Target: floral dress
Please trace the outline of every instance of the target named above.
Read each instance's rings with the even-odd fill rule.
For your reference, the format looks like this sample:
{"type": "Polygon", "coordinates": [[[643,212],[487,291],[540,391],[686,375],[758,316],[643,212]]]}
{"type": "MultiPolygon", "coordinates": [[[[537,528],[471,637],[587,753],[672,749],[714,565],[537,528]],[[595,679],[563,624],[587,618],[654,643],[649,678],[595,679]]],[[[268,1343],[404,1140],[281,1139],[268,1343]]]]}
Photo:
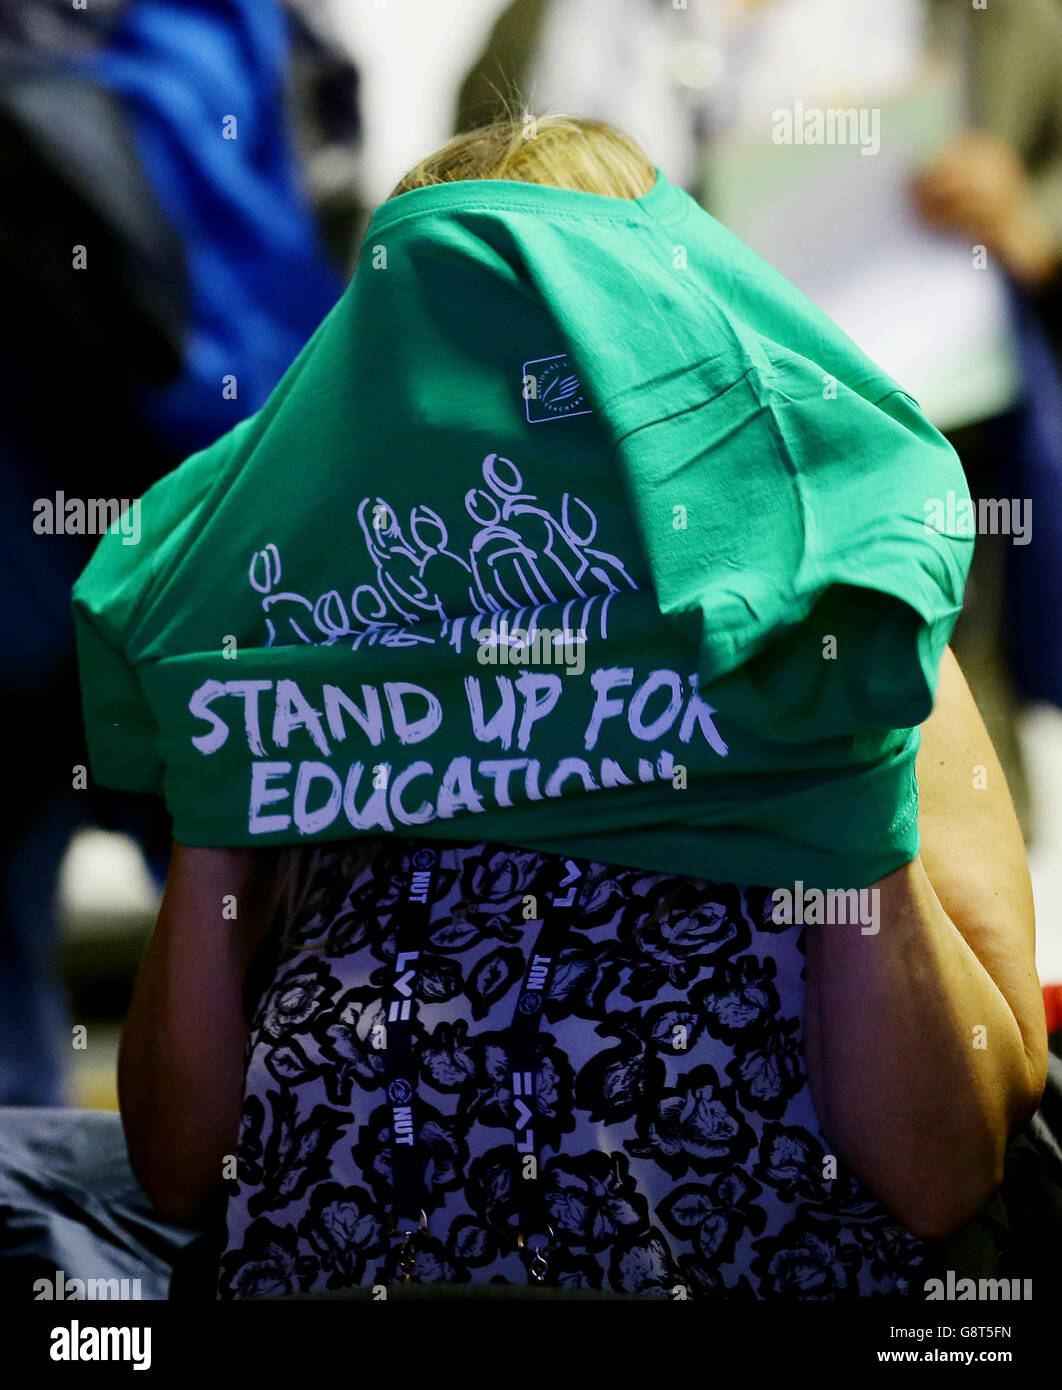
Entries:
{"type": "MultiPolygon", "coordinates": [[[[702,881],[595,863],[581,881],[578,918],[557,960],[537,1036],[536,1123],[540,1135],[542,1192],[555,1238],[548,1285],[651,1298],[820,1299],[906,1294],[925,1248],[827,1148],[812,1105],[802,1048],[803,930],[771,921],[772,890],[702,881]]],[[[392,1283],[395,1237],[389,1234],[391,1120],[383,1058],[374,1041],[390,973],[410,847],[400,839],[381,839],[368,857],[350,843],[331,848],[283,942],[270,941],[266,985],[252,1005],[235,1179],[230,1182],[218,1288],[220,1299],[286,1295],[392,1283]]],[[[532,1280],[509,1232],[513,1205],[513,1095],[506,1041],[534,927],[521,910],[554,856],[501,845],[436,841],[440,883],[424,931],[414,1002],[420,1134],[431,1219],[416,1256],[417,1282],[531,1284],[532,1280]]]]}

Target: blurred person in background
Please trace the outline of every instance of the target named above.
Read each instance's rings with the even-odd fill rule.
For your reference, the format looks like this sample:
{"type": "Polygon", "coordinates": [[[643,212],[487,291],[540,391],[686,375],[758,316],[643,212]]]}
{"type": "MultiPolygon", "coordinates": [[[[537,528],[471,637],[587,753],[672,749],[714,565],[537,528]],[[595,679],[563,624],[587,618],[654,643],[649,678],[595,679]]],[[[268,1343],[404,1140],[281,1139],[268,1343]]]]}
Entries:
{"type": "MultiPolygon", "coordinates": [[[[1027,843],[1034,833],[1028,786],[1015,727],[1021,697],[1062,704],[1062,634],[1053,597],[1062,583],[1057,557],[1062,546],[1062,327],[1062,7],[1057,0],[994,0],[984,8],[953,0],[693,0],[681,7],[668,0],[516,0],[505,8],[460,91],[455,125],[460,131],[487,119],[513,96],[545,106],[571,107],[627,125],[709,211],[717,208],[706,149],[736,133],[753,130],[769,141],[773,111],[801,101],[810,106],[872,104],[942,53],[959,58],[967,130],[909,185],[906,195],[928,225],[986,250],[1010,280],[1023,381],[943,426],[963,461],[972,499],[1029,498],[1036,521],[1031,545],[1016,547],[1008,535],[980,532],[954,647],[1000,757],[1027,843]]],[[[953,357],[961,360],[962,313],[953,314],[953,357]]],[[[886,288],[877,311],[883,323],[897,310],[886,288]]],[[[852,241],[848,255],[857,267],[861,244],[852,241]]]]}
{"type": "Polygon", "coordinates": [[[356,214],[358,117],[355,72],[320,26],[315,5],[254,0],[98,0],[79,10],[64,0],[0,0],[0,150],[7,192],[0,249],[2,393],[0,467],[9,504],[3,508],[4,648],[0,694],[18,768],[0,866],[0,1105],[53,1105],[63,1102],[64,1008],[56,964],[55,885],[71,833],[92,821],[136,836],[157,875],[165,861],[168,827],[155,806],[121,803],[86,780],[68,592],[96,542],[67,506],[93,498],[128,505],[176,461],[261,405],[341,287],[349,265],[356,214]]]}

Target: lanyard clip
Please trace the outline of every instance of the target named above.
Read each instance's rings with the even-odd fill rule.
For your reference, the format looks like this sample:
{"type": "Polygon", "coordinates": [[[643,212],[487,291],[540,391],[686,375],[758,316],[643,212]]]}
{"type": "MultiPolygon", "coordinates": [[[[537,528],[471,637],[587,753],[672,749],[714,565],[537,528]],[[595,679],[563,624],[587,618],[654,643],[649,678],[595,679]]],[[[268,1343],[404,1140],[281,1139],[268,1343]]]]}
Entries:
{"type": "Polygon", "coordinates": [[[519,1250],[525,1253],[525,1262],[533,1279],[540,1283],[544,1281],[549,1269],[549,1257],[555,1246],[555,1234],[551,1226],[545,1225],[546,1238],[541,1244],[531,1246],[521,1230],[517,1234],[517,1245],[519,1250]]]}
{"type": "Polygon", "coordinates": [[[403,1231],[398,1230],[400,1218],[393,1214],[390,1221],[390,1235],[402,1234],[403,1240],[397,1255],[398,1266],[402,1273],[404,1283],[411,1283],[416,1265],[417,1252],[416,1244],[422,1233],[427,1233],[429,1228],[426,1213],[421,1209],[418,1223],[403,1231]]]}

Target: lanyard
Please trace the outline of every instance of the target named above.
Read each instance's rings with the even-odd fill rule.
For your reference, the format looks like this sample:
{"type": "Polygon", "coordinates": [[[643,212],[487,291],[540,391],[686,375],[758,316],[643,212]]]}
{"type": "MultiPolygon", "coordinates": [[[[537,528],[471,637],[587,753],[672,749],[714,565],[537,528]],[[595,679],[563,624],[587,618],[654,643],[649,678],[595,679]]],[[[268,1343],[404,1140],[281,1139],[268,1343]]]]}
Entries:
{"type": "MultiPolygon", "coordinates": [[[[418,1236],[429,1229],[423,1157],[418,1156],[417,1062],[413,1052],[414,1006],[419,958],[424,945],[438,878],[438,851],[420,842],[409,840],[409,866],[402,905],[396,914],[395,957],[392,978],[384,996],[387,1003],[385,1060],[386,1093],[391,1109],[393,1207],[388,1228],[403,1238],[397,1261],[405,1282],[412,1282],[418,1236]]],[[[509,1052],[513,1101],[514,1190],[519,1217],[517,1244],[532,1277],[540,1283],[547,1275],[553,1236],[540,1192],[535,1122],[537,1062],[536,1046],[540,1023],[559,952],[577,914],[577,901],[586,866],[582,861],[562,858],[554,864],[547,908],[530,950],[509,1033],[509,1052]]]]}

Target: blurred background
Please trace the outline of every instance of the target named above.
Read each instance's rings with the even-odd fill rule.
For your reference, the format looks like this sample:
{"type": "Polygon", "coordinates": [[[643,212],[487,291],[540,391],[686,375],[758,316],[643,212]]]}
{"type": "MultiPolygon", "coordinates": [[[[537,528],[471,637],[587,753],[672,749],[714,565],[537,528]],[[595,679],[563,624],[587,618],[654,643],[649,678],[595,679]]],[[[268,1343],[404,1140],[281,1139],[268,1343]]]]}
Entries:
{"type": "Polygon", "coordinates": [[[348,280],[368,215],[408,168],[452,134],[516,105],[604,118],[631,132],[666,173],[817,301],[916,398],[959,450],[974,499],[989,502],[954,647],[999,751],[1029,847],[1038,915],[1040,973],[1055,1031],[1062,1023],[1062,28],[1062,0],[888,0],[319,0],[31,0],[0,0],[0,155],[6,176],[0,254],[5,313],[0,330],[0,467],[12,505],[3,510],[4,642],[0,681],[11,743],[0,905],[0,1104],[115,1108],[116,1043],[139,954],[153,923],[169,842],[162,809],[102,792],[86,777],[68,593],[94,538],[33,532],[33,501],[57,495],[127,499],[260,406],[348,280]],[[844,139],[816,141],[815,117],[834,108],[856,113],[844,139]],[[76,247],[86,247],[86,272],[70,272],[76,247]]]}

